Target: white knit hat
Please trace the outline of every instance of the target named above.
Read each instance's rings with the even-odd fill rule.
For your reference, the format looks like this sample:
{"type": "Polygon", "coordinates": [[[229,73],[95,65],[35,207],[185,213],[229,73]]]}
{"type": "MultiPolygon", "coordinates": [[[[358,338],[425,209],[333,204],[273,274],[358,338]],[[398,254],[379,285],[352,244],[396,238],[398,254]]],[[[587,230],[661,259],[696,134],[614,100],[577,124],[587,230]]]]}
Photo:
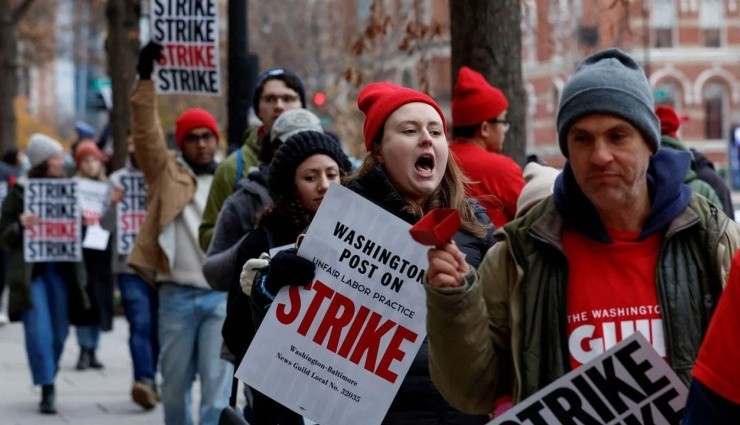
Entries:
{"type": "Polygon", "coordinates": [[[302,131],[315,131],[320,133],[324,133],[320,120],[314,113],[302,108],[298,108],[283,112],[275,121],[271,130],[270,139],[274,142],[279,138],[279,143],[283,143],[292,136],[302,131]]]}
{"type": "Polygon", "coordinates": [[[26,147],[25,152],[29,160],[31,169],[44,162],[57,153],[63,151],[63,146],[56,140],[50,137],[40,133],[33,133],[30,137],[26,147]]]}
{"type": "Polygon", "coordinates": [[[517,200],[517,207],[516,218],[520,217],[524,214],[539,201],[552,194],[554,182],[560,171],[552,167],[541,165],[535,162],[530,162],[525,167],[523,171],[523,176],[525,184],[517,200]]]}

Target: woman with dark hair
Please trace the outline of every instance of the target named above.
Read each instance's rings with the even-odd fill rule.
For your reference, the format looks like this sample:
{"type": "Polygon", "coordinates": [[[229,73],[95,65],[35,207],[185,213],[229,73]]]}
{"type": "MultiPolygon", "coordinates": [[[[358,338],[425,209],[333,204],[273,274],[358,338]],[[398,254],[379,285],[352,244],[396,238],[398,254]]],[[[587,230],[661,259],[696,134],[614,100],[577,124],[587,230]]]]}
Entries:
{"type": "MultiPolygon", "coordinates": [[[[55,262],[29,263],[24,261],[24,229],[35,226],[39,217],[31,212],[24,211],[24,193],[25,179],[21,179],[12,187],[3,203],[0,221],[0,239],[9,256],[9,267],[8,280],[10,289],[9,310],[11,322],[21,320],[24,326],[25,343],[34,385],[42,385],[42,398],[39,412],[46,414],[56,414],[54,383],[59,361],[68,333],[69,324],[68,305],[70,298],[84,297],[83,289],[87,283],[83,262],[55,262]]],[[[64,178],[64,150],[59,142],[47,136],[37,133],[32,135],[26,148],[31,167],[27,178],[64,178]]],[[[88,305],[90,301],[77,303],[81,305],[88,305]]]]}
{"type": "MultiPolygon", "coordinates": [[[[282,143],[270,164],[268,172],[268,186],[272,202],[258,213],[255,229],[240,241],[236,257],[236,264],[244,264],[248,260],[257,258],[274,248],[295,244],[297,238],[309,225],[331,183],[341,183],[351,170],[351,163],[337,141],[323,133],[315,131],[300,131],[282,143]]],[[[251,279],[243,285],[239,279],[232,279],[226,318],[222,332],[225,344],[239,364],[247,349],[256,329],[245,329],[245,324],[251,323],[247,315],[252,315],[257,328],[276,292],[263,286],[256,293],[251,290],[251,279]]],[[[301,416],[252,389],[254,398],[253,415],[250,421],[253,425],[281,425],[304,424],[301,416]]],[[[278,252],[274,257],[270,268],[288,273],[295,271],[292,267],[286,270],[284,266],[298,260],[302,266],[306,261],[295,255],[295,249],[278,252]]],[[[229,226],[221,216],[218,226],[229,226]]],[[[231,197],[224,208],[230,210],[231,197]]],[[[272,275],[282,283],[283,277],[272,275]]]]}

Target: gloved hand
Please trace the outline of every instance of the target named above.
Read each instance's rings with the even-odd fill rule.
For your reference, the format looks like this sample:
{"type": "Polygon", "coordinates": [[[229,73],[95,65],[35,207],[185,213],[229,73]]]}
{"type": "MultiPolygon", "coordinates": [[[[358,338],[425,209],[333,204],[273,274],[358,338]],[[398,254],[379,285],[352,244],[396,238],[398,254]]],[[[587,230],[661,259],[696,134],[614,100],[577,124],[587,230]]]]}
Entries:
{"type": "Polygon", "coordinates": [[[304,286],[308,284],[313,280],[315,273],[315,266],[313,262],[297,255],[297,248],[290,248],[277,253],[271,260],[265,283],[265,287],[271,294],[275,295],[283,286],[292,285],[304,286]]]}
{"type": "Polygon", "coordinates": [[[154,41],[150,41],[140,50],[139,57],[139,61],[137,66],[137,70],[140,80],[150,80],[153,70],[155,61],[159,61],[162,57],[162,51],[164,46],[154,41]]]}
{"type": "Polygon", "coordinates": [[[262,253],[259,258],[252,258],[245,263],[240,274],[240,284],[242,291],[245,295],[250,296],[252,291],[252,286],[256,275],[259,270],[269,266],[270,262],[270,258],[268,253],[262,253]]]}

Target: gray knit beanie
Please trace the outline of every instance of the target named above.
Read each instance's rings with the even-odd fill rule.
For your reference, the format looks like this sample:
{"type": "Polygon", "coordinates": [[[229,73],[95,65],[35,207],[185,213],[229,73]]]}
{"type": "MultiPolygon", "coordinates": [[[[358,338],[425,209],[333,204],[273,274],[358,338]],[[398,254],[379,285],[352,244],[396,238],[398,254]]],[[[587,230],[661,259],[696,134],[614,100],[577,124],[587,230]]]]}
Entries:
{"type": "Polygon", "coordinates": [[[633,58],[619,49],[613,48],[594,53],[583,60],[565,86],[561,97],[557,119],[557,127],[561,152],[568,158],[567,141],[567,133],[573,123],[584,116],[598,113],[613,114],[629,122],[640,130],[646,142],[654,151],[658,151],[660,140],[660,123],[653,109],[654,100],[651,87],[643,70],[633,58]]]}
{"type": "Polygon", "coordinates": [[[29,160],[31,169],[41,164],[57,153],[63,151],[62,145],[56,140],[50,137],[40,133],[33,133],[30,137],[26,147],[25,152],[29,160]]]}

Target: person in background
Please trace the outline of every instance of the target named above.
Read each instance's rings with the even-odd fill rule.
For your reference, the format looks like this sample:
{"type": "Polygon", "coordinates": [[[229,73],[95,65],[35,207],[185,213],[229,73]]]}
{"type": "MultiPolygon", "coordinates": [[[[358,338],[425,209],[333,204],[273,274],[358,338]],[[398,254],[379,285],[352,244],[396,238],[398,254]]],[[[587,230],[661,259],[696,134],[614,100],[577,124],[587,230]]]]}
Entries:
{"type": "MultiPolygon", "coordinates": [[[[113,287],[111,265],[112,252],[110,238],[106,249],[102,250],[90,248],[83,248],[83,259],[87,273],[87,294],[92,303],[92,317],[80,318],[80,321],[95,323],[76,327],[76,334],[79,347],[79,354],[76,369],[81,371],[89,368],[96,369],[101,369],[105,366],[98,360],[96,352],[99,347],[101,332],[112,330],[113,308],[113,287]]],[[[90,140],[84,140],[77,145],[74,156],[77,169],[75,177],[101,182],[107,182],[106,172],[102,162],[102,154],[95,143],[90,140]]],[[[83,236],[90,226],[101,226],[101,215],[86,216],[83,210],[83,236]]],[[[74,310],[69,313],[73,315],[78,313],[74,310]]]]}
{"type": "MultiPolygon", "coordinates": [[[[245,264],[248,260],[257,258],[274,248],[295,243],[299,235],[305,231],[318,208],[331,182],[340,183],[351,172],[351,162],[335,139],[321,132],[307,131],[298,132],[288,138],[279,148],[269,167],[269,189],[273,202],[260,211],[255,230],[240,241],[236,264],[245,264]]],[[[298,257],[294,248],[276,254],[269,267],[274,270],[268,281],[254,292],[250,291],[251,280],[243,287],[238,279],[233,281],[230,290],[230,298],[241,301],[230,311],[241,317],[241,313],[254,314],[254,331],[258,328],[278,288],[284,286],[296,276],[300,283],[313,277],[313,263],[298,257]],[[295,268],[294,262],[300,265],[295,268]]],[[[302,425],[303,421],[300,415],[288,409],[252,388],[254,400],[252,425],[302,425]]],[[[224,328],[224,341],[240,362],[253,336],[252,330],[245,329],[246,321],[241,326],[237,324],[229,329],[224,328]]]]}
{"type": "MultiPolygon", "coordinates": [[[[660,121],[661,141],[661,146],[667,148],[685,152],[690,152],[678,138],[677,133],[680,123],[680,119],[673,108],[663,105],[655,107],[655,112],[660,121]]],[[[708,199],[713,204],[718,208],[723,209],[722,202],[712,187],[706,182],[698,178],[694,168],[692,156],[692,165],[687,172],[684,181],[692,190],[708,199]]]]}
{"type": "MultiPolygon", "coordinates": [[[[248,329],[253,332],[252,317],[249,308],[243,308],[249,305],[240,292],[235,293],[229,290],[239,278],[240,266],[245,261],[237,262],[237,256],[240,251],[240,246],[253,229],[259,212],[272,202],[267,183],[269,164],[275,152],[283,142],[296,133],[309,130],[323,132],[319,118],[308,110],[299,108],[283,112],[272,127],[269,141],[263,141],[263,147],[260,153],[261,165],[250,171],[247,177],[238,182],[239,189],[226,199],[213,233],[213,239],[207,252],[203,267],[203,272],[210,286],[215,290],[229,291],[227,306],[227,314],[222,331],[223,336],[248,329]]],[[[246,346],[253,336],[252,332],[244,335],[239,341],[244,344],[244,348],[235,348],[237,353],[233,353],[226,347],[222,352],[222,357],[238,366],[246,346]]],[[[252,406],[248,403],[245,407],[245,416],[249,417],[252,406]]],[[[255,399],[247,395],[246,400],[255,399]]],[[[244,392],[249,392],[248,386],[244,392]]]]}
{"type": "Polygon", "coordinates": [[[732,193],[724,178],[722,178],[715,168],[715,166],[705,155],[693,148],[689,149],[693,157],[693,165],[698,178],[708,183],[713,189],[722,202],[723,210],[730,219],[735,220],[735,213],[732,198],[732,193]]]}
{"type": "Polygon", "coordinates": [[[693,377],[684,413],[683,425],[728,425],[737,424],[740,413],[740,340],[737,336],[740,322],[740,252],[734,255],[728,279],[703,341],[692,373],[693,377]]]}
{"type": "Polygon", "coordinates": [[[294,109],[306,107],[305,92],[302,82],[295,74],[285,68],[274,68],[259,75],[256,82],[252,102],[255,113],[262,121],[262,125],[257,132],[251,129],[247,130],[244,143],[241,148],[231,154],[219,165],[214,176],[214,180],[199,229],[199,243],[203,252],[207,252],[212,238],[215,225],[224,202],[232,193],[239,189],[239,182],[250,173],[252,168],[256,167],[261,163],[269,162],[261,153],[263,148],[270,140],[270,134],[274,123],[283,112],[294,109]]]}
{"type": "Polygon", "coordinates": [[[686,385],[718,295],[706,283],[726,280],[732,256],[740,244],[740,227],[682,182],[691,161],[689,153],[660,148],[660,125],[653,109],[653,92],[643,70],[632,57],[616,48],[596,52],[583,60],[564,87],[557,117],[560,150],[567,159],[561,175],[556,178],[553,194],[533,206],[528,213],[497,231],[497,241],[478,268],[472,268],[453,243],[431,249],[425,283],[432,380],[450,404],[469,413],[488,412],[497,396],[511,394],[516,404],[630,336],[631,332],[607,333],[607,323],[620,330],[641,319],[655,330],[644,336],[686,385]],[[617,317],[598,317],[590,312],[614,310],[628,312],[617,317]]]}
{"type": "MultiPolygon", "coordinates": [[[[2,214],[0,218],[0,243],[8,251],[9,316],[11,321],[23,321],[25,344],[34,385],[41,386],[41,400],[38,410],[43,414],[57,414],[55,380],[69,329],[68,303],[80,305],[89,304],[83,289],[87,286],[84,262],[55,262],[29,263],[24,260],[24,230],[38,224],[38,216],[33,213],[24,211],[24,190],[27,179],[21,179],[10,190],[2,205],[2,214]]],[[[59,142],[46,135],[34,132],[29,139],[26,150],[31,166],[27,178],[65,178],[63,147],[59,142]]]]}
{"type": "Polygon", "coordinates": [[[216,424],[221,411],[228,403],[233,366],[219,357],[222,340],[220,333],[226,310],[226,293],[210,289],[202,272],[204,256],[198,245],[198,229],[216,166],[214,158],[220,132],[216,119],[207,110],[191,107],[179,115],[175,123],[175,137],[179,152],[168,151],[159,117],[155,85],[151,78],[154,62],[161,57],[162,46],[151,41],[139,52],[138,77],[130,102],[132,114],[131,129],[135,147],[134,155],[148,187],[147,213],[126,263],[140,276],[158,288],[159,298],[158,320],[160,349],[161,393],[165,423],[169,425],[188,425],[193,423],[191,407],[193,383],[197,375],[200,381],[200,399],[199,418],[201,424],[216,424]]]}
{"type": "Polygon", "coordinates": [[[507,119],[508,101],[502,92],[488,83],[482,75],[466,66],[462,66],[459,71],[452,98],[453,138],[450,149],[458,165],[471,182],[466,188],[468,196],[476,198],[486,209],[491,220],[496,227],[500,227],[513,219],[516,213],[516,201],[524,184],[521,167],[510,158],[501,153],[505,137],[510,125],[507,119]]]}
{"type": "MultiPolygon", "coordinates": [[[[158,294],[155,288],[140,277],[126,263],[126,255],[115,252],[112,257],[112,270],[117,279],[124,314],[129,324],[129,345],[133,369],[133,377],[134,381],[131,391],[132,400],[146,410],[153,409],[160,401],[155,382],[159,349],[157,312],[158,308],[158,294]]],[[[127,138],[127,146],[128,156],[124,167],[111,173],[109,180],[111,187],[111,204],[103,221],[109,223],[112,240],[116,240],[116,207],[126,192],[122,179],[140,171],[134,155],[133,137],[129,134],[127,138]]]]}

